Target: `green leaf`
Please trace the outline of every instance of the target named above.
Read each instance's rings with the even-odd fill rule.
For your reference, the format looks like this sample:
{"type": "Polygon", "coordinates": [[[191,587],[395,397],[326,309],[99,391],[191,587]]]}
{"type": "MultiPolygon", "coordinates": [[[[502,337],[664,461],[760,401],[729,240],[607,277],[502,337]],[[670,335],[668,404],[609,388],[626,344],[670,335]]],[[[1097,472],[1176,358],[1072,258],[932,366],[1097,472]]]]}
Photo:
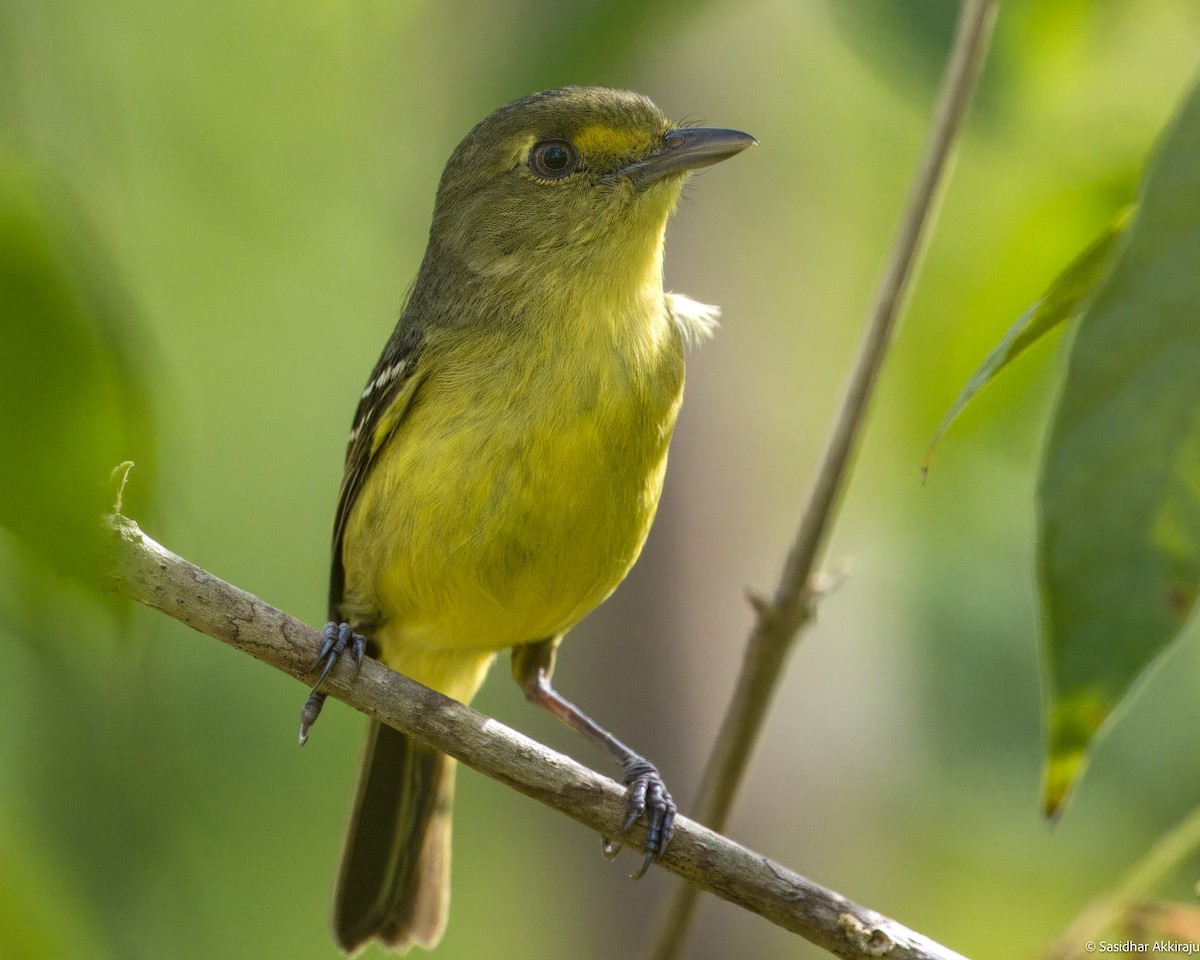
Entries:
{"type": "Polygon", "coordinates": [[[922,463],[922,482],[928,472],[935,448],[949,427],[975,395],[1012,361],[1056,327],[1075,317],[1108,272],[1134,210],[1130,207],[1122,211],[1108,228],[1058,275],[1041,299],[1017,319],[964,386],[936,429],[928,445],[922,463]]]}
{"type": "Polygon", "coordinates": [[[1039,484],[1039,576],[1043,617],[1042,656],[1048,752],[1042,795],[1047,813],[1059,813],[1099,731],[1153,659],[1178,635],[1193,609],[1200,584],[1200,162],[1200,82],[1191,91],[1162,140],[1143,180],[1139,209],[1110,273],[1081,318],[1046,446],[1039,484]]]}

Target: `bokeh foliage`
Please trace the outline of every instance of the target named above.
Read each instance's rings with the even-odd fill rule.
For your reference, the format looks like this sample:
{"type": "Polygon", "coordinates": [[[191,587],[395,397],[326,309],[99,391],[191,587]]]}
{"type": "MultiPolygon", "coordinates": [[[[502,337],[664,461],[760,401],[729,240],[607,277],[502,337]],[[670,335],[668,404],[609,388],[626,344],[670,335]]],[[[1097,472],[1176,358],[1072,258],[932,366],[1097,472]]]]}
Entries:
{"type": "MultiPolygon", "coordinates": [[[[155,494],[158,516],[147,531],[190,559],[314,623],[323,616],[329,525],[349,415],[420,255],[440,164],[470,125],[504,100],[559,82],[606,82],[644,90],[671,114],[749,130],[764,144],[752,155],[696,179],[669,238],[667,285],[725,308],[720,336],[694,356],[661,519],[630,582],[566,643],[558,670],[561,688],[661,764],[685,810],[725,700],[748,621],[741,585],[772,583],[856,339],[858,322],[923,132],[955,4],[729,3],[368,2],[300,7],[274,2],[7,2],[0,7],[0,140],[21,183],[15,207],[50,240],[17,244],[52,281],[63,324],[0,333],[21,355],[0,415],[11,443],[50,445],[43,470],[83,512],[112,499],[106,473],[119,459],[138,458],[130,495],[155,494]],[[62,442],[33,435],[34,423],[55,423],[62,442]]],[[[920,454],[938,418],[988,347],[1133,195],[1144,157],[1194,70],[1200,14],[1190,0],[1043,3],[1007,0],[981,95],[872,422],[831,554],[854,556],[856,576],[822,606],[820,622],[796,657],[732,829],[733,836],[977,958],[1027,956],[1200,794],[1200,744],[1193,716],[1195,652],[1185,645],[1108,739],[1070,816],[1048,835],[1036,804],[1040,759],[1032,507],[1037,433],[1059,372],[1051,351],[1040,347],[966,412],[925,490],[915,483],[920,454]]],[[[326,899],[346,813],[362,720],[332,708],[304,752],[293,745],[300,686],[140,610],[115,620],[25,546],[47,533],[28,476],[6,470],[0,496],[26,532],[0,541],[4,724],[0,726],[0,954],[36,957],[330,957],[326,899]]],[[[656,873],[635,887],[599,859],[594,838],[469,773],[457,792],[454,909],[441,956],[626,956],[645,941],[667,879],[656,873]]],[[[758,921],[709,905],[692,956],[818,955],[758,921]]],[[[523,704],[500,668],[478,705],[529,733],[603,764],[523,704]]]]}
{"type": "MultiPolygon", "coordinates": [[[[139,320],[103,245],[66,186],[25,158],[0,156],[0,324],[0,356],[7,358],[5,374],[0,380],[0,434],[6,438],[6,455],[0,459],[0,526],[20,540],[21,548],[43,563],[70,575],[95,581],[98,547],[97,516],[111,507],[115,494],[106,479],[113,467],[129,456],[141,460],[146,481],[153,484],[153,458],[147,386],[134,368],[142,358],[134,343],[139,320]]],[[[146,509],[144,500],[131,506],[146,509]]]]}
{"type": "Polygon", "coordinates": [[[1184,100],[1149,165],[1137,213],[1110,271],[1091,299],[1071,343],[1069,365],[1048,438],[1040,485],[1040,579],[1043,592],[1049,755],[1044,803],[1050,812],[1058,811],[1082,767],[1093,738],[1147,667],[1188,624],[1200,586],[1200,269],[1200,84],[1184,100]]]}
{"type": "Polygon", "coordinates": [[[1047,815],[1060,816],[1070,788],[1079,780],[1097,735],[1149,665],[1187,625],[1200,587],[1200,453],[1196,428],[1200,358],[1195,310],[1200,298],[1194,241],[1200,225],[1195,199],[1200,193],[1195,160],[1200,132],[1200,85],[1192,86],[1148,167],[1137,205],[1125,210],[1059,275],[1039,301],[1022,314],[970,378],[938,426],[925,457],[926,473],[936,444],[974,396],[1028,348],[1069,321],[1079,319],[1070,341],[1068,374],[1055,405],[1039,483],[1039,577],[1044,615],[1041,643],[1048,757],[1042,797],[1047,815]]]}

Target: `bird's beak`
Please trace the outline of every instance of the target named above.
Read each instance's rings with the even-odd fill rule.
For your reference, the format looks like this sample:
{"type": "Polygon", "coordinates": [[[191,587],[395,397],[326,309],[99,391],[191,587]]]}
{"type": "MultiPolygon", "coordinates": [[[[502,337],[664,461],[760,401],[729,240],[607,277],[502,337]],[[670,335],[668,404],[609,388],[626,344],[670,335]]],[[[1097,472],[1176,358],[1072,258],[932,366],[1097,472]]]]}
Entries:
{"type": "Polygon", "coordinates": [[[684,128],[669,130],[663,137],[661,151],[624,168],[618,174],[629,178],[636,186],[643,186],[669,175],[704,168],[734,156],[758,141],[751,135],[735,130],[709,128],[684,128]]]}

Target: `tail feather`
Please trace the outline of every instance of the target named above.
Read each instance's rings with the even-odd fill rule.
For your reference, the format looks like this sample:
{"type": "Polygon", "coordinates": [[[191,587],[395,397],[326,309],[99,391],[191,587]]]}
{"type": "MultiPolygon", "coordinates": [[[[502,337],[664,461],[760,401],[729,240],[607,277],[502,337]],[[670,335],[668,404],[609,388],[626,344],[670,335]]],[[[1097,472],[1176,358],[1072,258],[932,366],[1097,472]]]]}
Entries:
{"type": "Polygon", "coordinates": [[[404,951],[414,944],[430,949],[437,944],[445,930],[449,901],[450,835],[455,766],[453,759],[374,721],[369,730],[334,896],[334,934],[342,949],[352,955],[374,937],[393,949],[404,951]]]}

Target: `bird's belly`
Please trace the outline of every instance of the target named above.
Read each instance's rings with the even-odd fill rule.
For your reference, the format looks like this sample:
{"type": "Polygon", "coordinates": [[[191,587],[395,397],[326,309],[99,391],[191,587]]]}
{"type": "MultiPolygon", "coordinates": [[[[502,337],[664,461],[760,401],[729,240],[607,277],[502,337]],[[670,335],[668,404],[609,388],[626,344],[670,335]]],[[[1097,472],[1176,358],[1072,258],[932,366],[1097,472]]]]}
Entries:
{"type": "Polygon", "coordinates": [[[451,423],[427,423],[429,409],[443,409],[441,403],[415,408],[381,455],[391,461],[374,470],[347,530],[347,558],[376,557],[371,567],[347,565],[347,599],[359,607],[386,611],[384,660],[402,671],[436,652],[490,652],[563,634],[610,594],[635,561],[651,525],[661,491],[668,444],[678,404],[678,389],[656,404],[596,404],[584,411],[549,410],[544,417],[513,417],[497,428],[494,415],[485,420],[465,411],[451,423]],[[405,442],[413,436],[436,437],[433,443],[405,442]]]}

